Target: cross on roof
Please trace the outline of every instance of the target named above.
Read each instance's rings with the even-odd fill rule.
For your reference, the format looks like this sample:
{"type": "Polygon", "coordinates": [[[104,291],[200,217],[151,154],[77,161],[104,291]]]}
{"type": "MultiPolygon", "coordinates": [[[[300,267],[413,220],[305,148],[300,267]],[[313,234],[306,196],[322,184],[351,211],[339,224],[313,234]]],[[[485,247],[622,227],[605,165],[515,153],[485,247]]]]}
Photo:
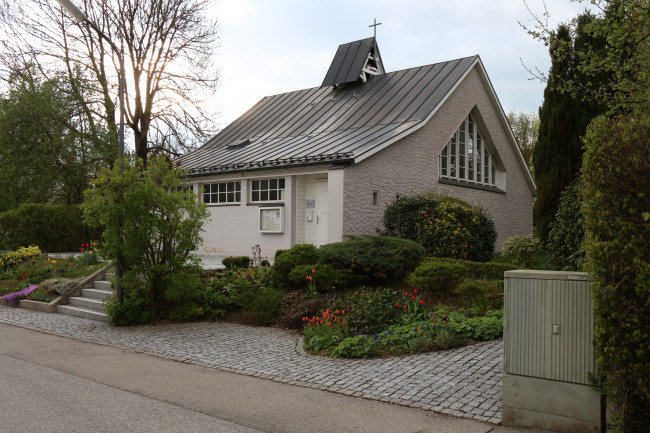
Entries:
{"type": "Polygon", "coordinates": [[[368,26],[370,27],[374,27],[374,36],[376,39],[376,28],[377,26],[383,24],[381,23],[377,23],[376,18],[374,20],[374,24],[368,26]]]}

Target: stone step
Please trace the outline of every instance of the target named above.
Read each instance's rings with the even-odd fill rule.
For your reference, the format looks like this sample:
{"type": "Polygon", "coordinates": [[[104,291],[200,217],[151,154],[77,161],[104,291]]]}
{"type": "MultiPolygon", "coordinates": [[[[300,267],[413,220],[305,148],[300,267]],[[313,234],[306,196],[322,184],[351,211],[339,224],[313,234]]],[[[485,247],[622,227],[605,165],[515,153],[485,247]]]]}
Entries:
{"type": "Polygon", "coordinates": [[[107,290],[112,291],[112,287],[110,281],[106,280],[97,280],[93,282],[93,288],[96,289],[107,290]]]}
{"type": "Polygon", "coordinates": [[[95,310],[102,312],[104,311],[103,308],[104,304],[103,300],[95,298],[83,297],[69,297],[69,304],[71,305],[83,307],[90,309],[95,310]]]}
{"type": "Polygon", "coordinates": [[[97,299],[101,300],[105,300],[112,296],[113,294],[112,290],[108,289],[102,289],[92,288],[90,289],[82,289],[82,297],[97,299]]]}
{"type": "Polygon", "coordinates": [[[103,321],[109,321],[105,313],[83,307],[70,305],[58,305],[57,308],[57,312],[60,313],[88,319],[92,320],[103,321]]]}

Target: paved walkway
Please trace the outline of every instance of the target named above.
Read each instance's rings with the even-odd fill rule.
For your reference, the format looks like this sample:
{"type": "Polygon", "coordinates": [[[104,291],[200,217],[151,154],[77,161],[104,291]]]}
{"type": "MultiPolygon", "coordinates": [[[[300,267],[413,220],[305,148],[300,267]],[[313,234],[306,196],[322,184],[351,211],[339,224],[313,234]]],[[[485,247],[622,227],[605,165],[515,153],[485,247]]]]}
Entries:
{"type": "Polygon", "coordinates": [[[0,305],[0,322],[93,343],[101,344],[275,381],[418,408],[439,413],[498,424],[501,420],[502,341],[498,340],[448,351],[420,354],[394,358],[363,360],[335,359],[308,355],[302,349],[302,338],[299,334],[273,328],[253,327],[223,323],[195,323],[117,328],[104,323],[64,315],[43,313],[0,305]]]}

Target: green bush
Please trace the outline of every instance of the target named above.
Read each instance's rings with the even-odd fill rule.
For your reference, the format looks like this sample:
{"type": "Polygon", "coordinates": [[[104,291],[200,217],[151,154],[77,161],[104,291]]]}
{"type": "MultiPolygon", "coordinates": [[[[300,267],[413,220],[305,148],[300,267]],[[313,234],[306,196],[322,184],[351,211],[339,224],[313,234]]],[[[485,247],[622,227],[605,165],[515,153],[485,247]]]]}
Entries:
{"type": "Polygon", "coordinates": [[[330,291],[338,287],[341,283],[342,279],[341,272],[329,265],[325,264],[309,264],[305,265],[301,265],[295,268],[290,272],[289,279],[292,288],[306,288],[310,281],[308,277],[312,277],[311,281],[315,282],[315,285],[318,292],[325,292],[330,291]]]}
{"type": "Polygon", "coordinates": [[[275,263],[272,267],[272,271],[274,282],[282,286],[289,286],[291,283],[289,277],[292,270],[298,266],[316,263],[318,262],[318,256],[316,247],[311,244],[297,244],[290,249],[282,252],[279,256],[276,251],[275,263]]]}
{"type": "Polygon", "coordinates": [[[433,213],[423,213],[422,218],[418,223],[418,240],[426,249],[429,254],[435,257],[441,257],[461,259],[476,261],[489,261],[493,255],[497,235],[494,224],[490,218],[483,212],[466,205],[451,201],[443,201],[433,213]]]}
{"type": "Polygon", "coordinates": [[[380,236],[360,236],[358,237],[350,237],[347,241],[323,245],[318,249],[319,262],[330,265],[337,269],[345,271],[358,280],[353,283],[374,284],[381,284],[399,280],[416,267],[425,255],[425,251],[423,247],[412,241],[406,239],[380,236]]]}
{"type": "Polygon", "coordinates": [[[248,268],[251,263],[251,259],[247,256],[240,256],[232,257],[223,258],[222,263],[226,269],[239,269],[248,268]]]}
{"type": "Polygon", "coordinates": [[[595,323],[595,349],[598,363],[597,368],[605,391],[617,400],[617,407],[622,420],[622,430],[628,432],[646,431],[650,422],[650,321],[650,146],[650,111],[645,110],[614,118],[598,117],[590,126],[585,140],[586,148],[583,165],[584,203],[583,210],[585,221],[587,263],[594,280],[592,287],[595,323]]]}
{"type": "Polygon", "coordinates": [[[0,213],[0,241],[6,248],[13,249],[37,244],[43,251],[52,252],[58,252],[77,251],[81,242],[86,242],[90,239],[99,239],[101,231],[96,224],[92,229],[83,224],[83,215],[80,206],[35,204],[22,204],[17,208],[0,213]]]}
{"type": "Polygon", "coordinates": [[[560,196],[558,210],[553,221],[549,225],[549,233],[546,243],[546,252],[550,264],[554,269],[569,271],[583,270],[585,259],[585,245],[584,219],[581,212],[582,204],[581,191],[583,187],[582,178],[578,178],[564,190],[560,196]]]}
{"type": "Polygon", "coordinates": [[[504,242],[504,256],[513,258],[515,264],[519,266],[529,268],[531,265],[535,253],[541,248],[538,241],[532,237],[520,236],[512,236],[504,242]]]}
{"type": "Polygon", "coordinates": [[[418,224],[422,219],[422,212],[432,215],[439,205],[438,200],[427,195],[418,195],[414,196],[403,196],[389,204],[386,208],[383,215],[384,235],[403,238],[418,242],[419,238],[418,224]]]}
{"type": "MultiPolygon", "coordinates": [[[[95,181],[95,187],[85,192],[84,217],[87,224],[104,225],[102,255],[114,262],[120,257],[124,272],[121,283],[125,299],[146,312],[167,312],[183,303],[196,302],[200,295],[198,284],[189,284],[184,278],[193,274],[200,260],[191,254],[201,243],[200,233],[207,215],[205,204],[199,203],[195,194],[178,188],[183,184],[186,174],[171,161],[168,156],[150,156],[146,162],[133,156],[119,159],[112,169],[102,170],[95,181]]],[[[112,317],[111,321],[122,322],[121,318],[112,317]]],[[[108,311],[121,314],[121,308],[108,311]]],[[[191,310],[185,308],[183,315],[191,310]]],[[[126,315],[131,312],[125,309],[126,315]]]]}
{"type": "Polygon", "coordinates": [[[450,293],[455,290],[458,285],[463,281],[467,272],[466,268],[462,265],[458,263],[452,263],[433,261],[426,261],[415,269],[408,279],[409,284],[415,287],[434,292],[443,292],[450,293]]]}
{"type": "Polygon", "coordinates": [[[283,292],[279,290],[270,287],[260,286],[253,294],[245,309],[252,314],[255,320],[258,325],[267,325],[273,322],[281,308],[281,303],[283,296],[283,292]]]}
{"type": "Polygon", "coordinates": [[[391,289],[386,288],[378,291],[364,290],[360,290],[342,296],[333,302],[329,309],[333,311],[337,310],[346,312],[346,319],[352,332],[366,334],[375,334],[384,330],[388,327],[392,325],[401,323],[403,312],[402,310],[395,308],[395,303],[401,303],[403,294],[397,292],[391,289]]]}
{"type": "Polygon", "coordinates": [[[477,262],[465,260],[438,258],[428,258],[427,261],[432,261],[462,264],[466,269],[465,278],[472,279],[497,280],[502,280],[504,277],[504,272],[507,271],[519,269],[518,266],[507,263],[485,262],[477,262]]]}

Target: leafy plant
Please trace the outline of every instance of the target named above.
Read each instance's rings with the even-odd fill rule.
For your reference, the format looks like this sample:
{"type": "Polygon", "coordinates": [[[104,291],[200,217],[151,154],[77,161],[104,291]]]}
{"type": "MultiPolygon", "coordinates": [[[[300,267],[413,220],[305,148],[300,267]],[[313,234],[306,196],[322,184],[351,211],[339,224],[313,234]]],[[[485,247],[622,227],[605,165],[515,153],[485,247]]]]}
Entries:
{"type": "Polygon", "coordinates": [[[284,295],[283,291],[265,286],[261,286],[256,290],[245,308],[248,311],[253,315],[257,324],[262,325],[267,325],[273,322],[281,308],[281,302],[284,295]]]}
{"type": "Polygon", "coordinates": [[[318,251],[319,262],[330,265],[335,268],[346,272],[354,278],[353,282],[357,284],[368,284],[383,283],[400,280],[418,264],[425,254],[425,250],[415,242],[399,238],[379,236],[361,236],[351,237],[346,241],[322,245],[318,251]]]}
{"type": "Polygon", "coordinates": [[[585,256],[585,243],[584,220],[581,210],[583,201],[580,192],[583,187],[582,177],[579,177],[562,192],[559,199],[558,210],[553,221],[549,224],[549,232],[545,248],[550,263],[555,269],[571,271],[576,271],[584,268],[585,256]]]}
{"type": "Polygon", "coordinates": [[[331,354],[333,358],[345,357],[352,358],[361,358],[365,359],[374,356],[378,351],[378,345],[376,340],[364,334],[344,339],[341,343],[338,344],[331,354]]]}
{"type": "Polygon", "coordinates": [[[404,297],[401,303],[399,301],[395,303],[395,308],[403,312],[402,319],[402,324],[409,324],[423,319],[426,314],[427,314],[428,310],[425,305],[425,301],[418,295],[418,290],[414,289],[410,294],[408,291],[404,292],[404,297]]]}
{"type": "Polygon", "coordinates": [[[452,292],[464,278],[467,271],[463,264],[435,261],[426,261],[419,266],[415,270],[409,277],[408,281],[410,285],[429,291],[452,292]]]}
{"type": "MultiPolygon", "coordinates": [[[[169,310],[172,305],[163,305],[178,297],[173,291],[183,291],[183,282],[177,277],[187,270],[198,268],[198,259],[190,254],[199,247],[201,239],[200,235],[207,212],[204,204],[198,202],[196,195],[179,189],[185,178],[185,173],[174,165],[168,156],[150,157],[146,163],[140,159],[129,157],[118,160],[112,169],[103,170],[96,179],[95,188],[86,191],[83,207],[85,221],[92,225],[102,225],[106,228],[103,234],[103,255],[114,262],[120,257],[124,272],[121,284],[125,294],[123,303],[136,302],[136,306],[144,305],[149,312],[169,310]],[[153,302],[152,306],[143,300],[138,302],[137,297],[144,297],[153,302]]],[[[120,306],[107,310],[112,314],[120,314],[120,306]]],[[[192,289],[192,296],[197,296],[197,290],[192,289]]],[[[111,320],[117,319],[111,315],[111,320]]]]}
{"type": "Polygon", "coordinates": [[[541,246],[538,240],[534,239],[532,236],[528,237],[522,236],[514,236],[504,241],[504,256],[512,257],[516,265],[528,268],[530,267],[534,254],[540,250],[541,246]]]}

